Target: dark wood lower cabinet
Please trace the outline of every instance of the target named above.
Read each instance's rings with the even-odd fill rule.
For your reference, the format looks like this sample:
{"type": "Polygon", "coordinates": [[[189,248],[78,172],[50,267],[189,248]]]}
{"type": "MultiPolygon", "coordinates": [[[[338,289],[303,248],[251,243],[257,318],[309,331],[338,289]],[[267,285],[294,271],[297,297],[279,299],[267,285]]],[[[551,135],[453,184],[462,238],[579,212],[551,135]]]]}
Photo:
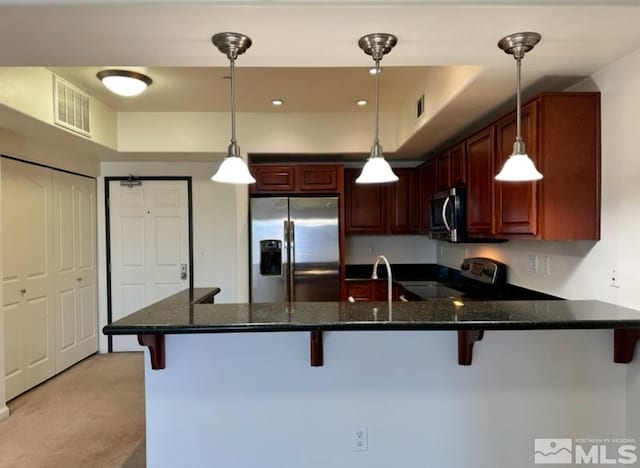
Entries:
{"type": "MultiPolygon", "coordinates": [[[[386,279],[375,280],[367,279],[361,280],[350,280],[345,282],[345,286],[346,296],[342,299],[346,300],[351,296],[356,302],[369,301],[387,301],[388,297],[387,293],[388,289],[386,279]]],[[[398,301],[403,289],[397,284],[392,284],[392,300],[398,301]]]]}

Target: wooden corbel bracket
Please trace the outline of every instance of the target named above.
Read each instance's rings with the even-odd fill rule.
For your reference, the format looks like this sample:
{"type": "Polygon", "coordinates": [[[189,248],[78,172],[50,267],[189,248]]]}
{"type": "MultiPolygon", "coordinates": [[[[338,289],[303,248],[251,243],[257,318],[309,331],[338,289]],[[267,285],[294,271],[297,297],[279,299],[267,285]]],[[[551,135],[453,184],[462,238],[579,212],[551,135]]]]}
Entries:
{"type": "Polygon", "coordinates": [[[484,330],[458,330],[458,361],[459,365],[471,365],[472,361],[474,343],[483,339],[484,334],[484,330]]]}
{"type": "Polygon", "coordinates": [[[142,346],[147,346],[149,350],[150,354],[151,366],[153,370],[165,369],[165,338],[164,334],[138,334],[138,343],[142,346]]]}

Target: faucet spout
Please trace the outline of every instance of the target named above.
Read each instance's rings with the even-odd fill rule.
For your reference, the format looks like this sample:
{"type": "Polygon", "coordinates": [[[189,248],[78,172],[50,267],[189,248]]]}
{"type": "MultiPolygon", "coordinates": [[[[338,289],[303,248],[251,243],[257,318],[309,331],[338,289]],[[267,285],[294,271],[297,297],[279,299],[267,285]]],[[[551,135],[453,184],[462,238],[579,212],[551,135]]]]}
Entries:
{"type": "Polygon", "coordinates": [[[381,261],[385,263],[386,268],[387,272],[388,294],[388,299],[389,307],[391,310],[392,296],[392,274],[390,264],[387,258],[383,254],[376,257],[371,278],[374,279],[378,279],[377,270],[378,266],[381,261]]]}

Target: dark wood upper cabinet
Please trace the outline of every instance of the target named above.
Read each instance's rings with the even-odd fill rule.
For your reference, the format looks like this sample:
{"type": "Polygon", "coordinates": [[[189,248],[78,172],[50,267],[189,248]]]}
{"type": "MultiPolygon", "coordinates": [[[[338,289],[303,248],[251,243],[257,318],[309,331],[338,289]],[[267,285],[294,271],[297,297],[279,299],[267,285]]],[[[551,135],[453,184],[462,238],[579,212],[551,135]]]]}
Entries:
{"type": "Polygon", "coordinates": [[[450,186],[453,187],[465,185],[467,180],[466,176],[467,172],[466,167],[465,147],[464,143],[461,143],[450,149],[449,153],[450,175],[450,186]]]}
{"type": "Polygon", "coordinates": [[[430,201],[432,196],[437,190],[437,167],[436,160],[432,159],[427,161],[420,166],[418,171],[419,183],[419,189],[420,197],[417,204],[419,208],[418,221],[418,232],[426,235],[429,231],[430,225],[430,201]]]}
{"type": "Polygon", "coordinates": [[[541,190],[537,193],[539,210],[538,218],[539,228],[538,238],[548,240],[596,240],[600,238],[600,182],[601,178],[600,139],[600,93],[545,93],[538,100],[537,158],[539,162],[538,168],[545,178],[538,182],[541,190]]]}
{"type": "MultiPolygon", "coordinates": [[[[538,232],[538,202],[537,198],[538,182],[501,182],[495,181],[496,235],[525,234],[535,236],[538,232]]],[[[516,118],[514,114],[499,121],[496,125],[496,142],[495,167],[496,173],[500,170],[513,151],[513,146],[516,136],[516,118]]],[[[528,154],[539,168],[536,130],[537,116],[537,102],[533,102],[522,108],[522,134],[528,154]]]]}
{"type": "Polygon", "coordinates": [[[286,165],[260,164],[252,164],[250,169],[257,182],[250,187],[251,193],[269,194],[284,193],[339,193],[341,189],[340,185],[342,165],[323,165],[319,164],[309,165],[296,164],[286,165]]]}
{"type": "Polygon", "coordinates": [[[470,236],[491,238],[557,240],[599,240],[600,234],[600,94],[596,92],[549,92],[540,94],[525,104],[522,109],[522,134],[528,153],[543,176],[543,180],[532,182],[495,182],[495,176],[512,153],[516,132],[516,110],[485,127],[446,151],[448,163],[442,155],[421,165],[419,178],[422,203],[419,230],[424,233],[428,232],[428,199],[435,189],[443,189],[448,172],[449,186],[465,185],[467,189],[467,228],[470,236]]]}
{"type": "MultiPolygon", "coordinates": [[[[543,179],[535,182],[496,182],[496,235],[500,237],[551,240],[598,240],[600,236],[600,93],[543,93],[523,108],[522,129],[527,152],[543,175],[543,179]]],[[[495,156],[497,171],[512,151],[512,145],[516,134],[515,113],[496,123],[497,152],[495,156]]]]}
{"type": "Polygon", "coordinates": [[[361,169],[345,169],[345,208],[346,234],[383,234],[387,232],[387,184],[356,184],[355,179],[360,175],[361,169]]]}
{"type": "Polygon", "coordinates": [[[395,168],[394,171],[399,179],[396,183],[374,184],[356,184],[355,179],[360,175],[360,169],[345,169],[346,234],[413,234],[418,233],[420,204],[417,198],[420,197],[417,170],[413,168],[395,168]]]}
{"type": "Polygon", "coordinates": [[[450,173],[451,175],[450,152],[445,153],[436,159],[437,169],[437,190],[444,190],[451,187],[450,173]]]}
{"type": "Polygon", "coordinates": [[[324,191],[329,191],[334,192],[338,190],[338,171],[336,166],[320,165],[305,165],[301,166],[298,166],[299,176],[299,186],[301,191],[313,191],[317,192],[324,191]]]}
{"type": "Polygon", "coordinates": [[[295,190],[296,186],[296,171],[294,166],[258,165],[252,165],[250,169],[257,182],[249,187],[252,192],[269,192],[273,193],[280,192],[291,192],[295,190]]]}
{"type": "Polygon", "coordinates": [[[478,132],[466,140],[465,148],[466,152],[468,172],[467,189],[467,230],[470,235],[489,237],[493,235],[494,211],[494,163],[493,159],[494,149],[494,127],[492,126],[478,132]]]}
{"type": "Polygon", "coordinates": [[[418,229],[418,200],[416,200],[418,193],[416,182],[416,170],[412,168],[393,169],[399,179],[396,183],[388,184],[389,196],[387,197],[388,201],[388,214],[389,230],[391,234],[407,234],[416,233],[418,229]]]}

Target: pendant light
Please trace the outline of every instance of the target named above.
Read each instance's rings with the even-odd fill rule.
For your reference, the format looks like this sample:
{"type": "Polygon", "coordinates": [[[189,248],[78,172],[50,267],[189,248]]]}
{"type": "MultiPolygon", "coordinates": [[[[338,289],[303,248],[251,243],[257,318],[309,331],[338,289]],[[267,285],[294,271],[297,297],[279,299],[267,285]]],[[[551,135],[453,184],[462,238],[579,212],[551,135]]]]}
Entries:
{"type": "Polygon", "coordinates": [[[517,132],[516,139],[513,146],[513,152],[506,161],[501,170],[495,177],[496,180],[501,181],[517,182],[522,181],[533,181],[542,179],[543,175],[537,170],[534,163],[529,157],[526,152],[525,145],[521,135],[521,61],[525,54],[531,50],[539,42],[541,38],[540,34],[533,32],[523,32],[510,35],[503,38],[498,42],[498,47],[506,53],[514,56],[517,66],[516,80],[517,84],[517,103],[516,118],[517,132]]]}
{"type": "Polygon", "coordinates": [[[216,182],[235,184],[249,184],[257,182],[251,174],[246,164],[240,154],[240,149],[236,139],[235,112],[235,61],[238,56],[243,53],[251,46],[252,42],[250,38],[243,34],[228,32],[215,34],[212,38],[213,44],[223,53],[227,56],[230,62],[231,104],[231,141],[225,158],[216,172],[211,179],[216,182]]]}
{"type": "Polygon", "coordinates": [[[396,182],[398,178],[384,158],[381,146],[379,142],[379,92],[380,70],[380,62],[383,56],[391,51],[397,42],[397,38],[393,35],[384,33],[374,33],[363,36],[359,41],[358,45],[366,54],[371,55],[375,63],[376,94],[375,97],[375,136],[370,156],[362,170],[360,176],[356,179],[356,183],[381,183],[396,182]]]}

